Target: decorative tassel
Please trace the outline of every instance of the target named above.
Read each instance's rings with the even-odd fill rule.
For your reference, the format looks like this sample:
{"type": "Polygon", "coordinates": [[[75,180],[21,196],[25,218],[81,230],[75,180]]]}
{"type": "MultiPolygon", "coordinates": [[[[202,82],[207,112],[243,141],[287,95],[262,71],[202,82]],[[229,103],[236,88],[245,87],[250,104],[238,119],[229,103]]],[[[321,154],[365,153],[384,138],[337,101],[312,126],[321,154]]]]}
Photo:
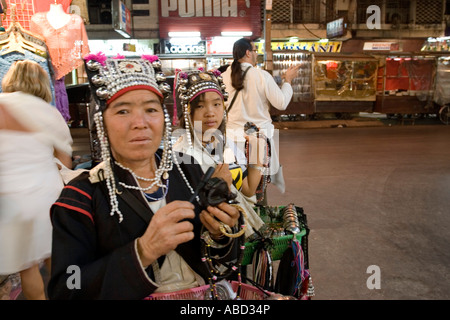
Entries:
{"type": "Polygon", "coordinates": [[[292,242],[292,246],[294,257],[291,266],[295,266],[296,268],[296,275],[295,290],[294,294],[298,294],[302,284],[305,279],[306,275],[305,276],[304,261],[304,257],[300,242],[295,238],[292,242]]]}

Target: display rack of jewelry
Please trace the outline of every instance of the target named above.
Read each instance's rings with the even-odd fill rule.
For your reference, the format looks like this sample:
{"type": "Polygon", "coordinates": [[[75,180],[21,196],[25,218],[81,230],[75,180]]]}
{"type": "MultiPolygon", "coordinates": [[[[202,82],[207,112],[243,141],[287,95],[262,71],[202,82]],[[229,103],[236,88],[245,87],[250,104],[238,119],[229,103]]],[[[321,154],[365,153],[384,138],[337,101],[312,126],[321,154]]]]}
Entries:
{"type": "Polygon", "coordinates": [[[299,102],[308,101],[313,97],[312,92],[312,81],[311,77],[312,71],[312,54],[307,51],[286,51],[282,52],[273,52],[273,75],[277,83],[281,85],[283,76],[287,69],[292,66],[300,65],[298,72],[298,76],[294,78],[292,82],[293,94],[293,102],[299,102]]]}
{"type": "Polygon", "coordinates": [[[298,297],[309,298],[314,295],[314,291],[309,270],[308,245],[308,241],[309,229],[307,223],[307,217],[302,208],[291,203],[286,206],[259,206],[254,209],[265,222],[264,227],[259,230],[246,241],[244,255],[241,265],[252,265],[253,271],[253,280],[267,290],[273,291],[274,280],[278,277],[273,273],[272,262],[282,259],[287,250],[293,250],[295,256],[293,263],[296,264],[297,270],[293,278],[296,280],[295,286],[299,288],[298,297]]]}

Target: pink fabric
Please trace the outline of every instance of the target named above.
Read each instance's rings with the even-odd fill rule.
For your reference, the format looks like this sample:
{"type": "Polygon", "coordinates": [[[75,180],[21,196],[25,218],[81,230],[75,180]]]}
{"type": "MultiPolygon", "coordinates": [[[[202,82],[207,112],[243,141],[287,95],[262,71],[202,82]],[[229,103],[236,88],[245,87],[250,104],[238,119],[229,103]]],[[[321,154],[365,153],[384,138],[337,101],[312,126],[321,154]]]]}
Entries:
{"type": "Polygon", "coordinates": [[[79,16],[75,14],[71,14],[71,18],[67,24],[60,28],[54,29],[47,19],[46,12],[38,12],[31,19],[30,25],[33,31],[41,36],[45,39],[51,60],[55,73],[55,79],[60,79],[64,76],[84,63],[82,58],[89,53],[88,39],[83,19],[79,16]]]}
{"type": "MultiPolygon", "coordinates": [[[[49,11],[51,4],[55,4],[55,0],[35,0],[31,1],[25,0],[6,0],[6,4],[8,9],[12,8],[15,3],[16,7],[16,15],[15,19],[24,29],[30,31],[34,31],[30,27],[30,20],[33,15],[38,12],[49,11]]],[[[57,0],[56,3],[62,5],[64,11],[68,12],[72,0],[57,0]]],[[[3,17],[3,26],[6,30],[9,25],[12,21],[12,17],[10,15],[10,11],[8,11],[8,14],[3,17]]]]}
{"type": "MultiPolygon", "coordinates": [[[[34,5],[35,13],[40,12],[47,12],[49,9],[51,4],[55,4],[55,0],[33,0],[34,5]]],[[[72,0],[57,0],[56,2],[57,4],[61,4],[65,12],[67,13],[72,0]]]]}

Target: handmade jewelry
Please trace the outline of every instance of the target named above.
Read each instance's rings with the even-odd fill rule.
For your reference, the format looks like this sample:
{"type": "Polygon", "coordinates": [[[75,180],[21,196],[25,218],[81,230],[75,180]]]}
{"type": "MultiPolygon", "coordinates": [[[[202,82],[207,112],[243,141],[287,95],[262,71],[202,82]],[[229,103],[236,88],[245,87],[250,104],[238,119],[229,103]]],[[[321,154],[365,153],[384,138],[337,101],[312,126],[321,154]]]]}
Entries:
{"type": "MultiPolygon", "coordinates": [[[[211,288],[212,299],[218,299],[215,283],[220,280],[228,278],[234,272],[238,271],[238,277],[239,285],[241,282],[241,273],[240,275],[241,263],[244,255],[245,247],[245,235],[243,234],[237,238],[240,251],[236,263],[232,264],[225,263],[223,264],[217,261],[212,259],[211,254],[211,248],[213,247],[204,240],[202,242],[202,262],[206,264],[210,276],[208,280],[211,288]]],[[[243,214],[241,214],[238,223],[242,225],[246,219],[243,214]]],[[[234,247],[233,244],[229,244],[230,250],[234,247]]],[[[240,290],[238,289],[238,299],[240,290]]],[[[229,251],[225,254],[228,255],[229,251]]]]}
{"type": "Polygon", "coordinates": [[[119,217],[119,222],[123,222],[123,216],[119,208],[118,201],[116,195],[118,192],[115,186],[115,179],[111,167],[111,157],[108,140],[104,130],[102,112],[97,112],[94,116],[94,121],[96,125],[97,130],[97,134],[100,142],[101,154],[102,159],[105,163],[104,176],[108,190],[111,209],[110,215],[112,216],[116,213],[119,217]]]}
{"type": "MultiPolygon", "coordinates": [[[[184,173],[178,161],[176,154],[173,154],[173,162],[177,168],[185,183],[189,190],[190,190],[191,194],[194,194],[195,192],[184,173]]],[[[200,200],[198,194],[196,197],[196,201],[199,202],[200,200]]]]}
{"type": "Polygon", "coordinates": [[[236,233],[230,233],[232,232],[231,228],[227,225],[221,222],[220,221],[220,226],[219,228],[222,233],[226,236],[231,238],[235,238],[239,237],[243,235],[247,227],[245,223],[246,219],[247,221],[247,216],[244,209],[240,206],[236,204],[230,204],[234,207],[238,209],[241,214],[244,218],[244,223],[241,224],[241,230],[236,233]]]}
{"type": "Polygon", "coordinates": [[[165,175],[167,172],[160,168],[157,169],[155,173],[155,177],[153,178],[147,178],[141,177],[135,174],[133,170],[120,164],[119,162],[115,161],[115,164],[121,168],[125,170],[126,170],[132,174],[132,176],[138,180],[140,180],[148,182],[153,182],[147,187],[143,188],[139,186],[128,185],[122,182],[119,182],[119,184],[126,188],[130,189],[139,190],[144,192],[151,189],[156,185],[161,188],[165,189],[165,194],[167,194],[168,186],[168,175],[165,175]],[[161,176],[161,172],[163,172],[163,176],[166,176],[166,184],[162,183],[161,176]]]}
{"type": "Polygon", "coordinates": [[[255,164],[249,164],[248,167],[251,168],[255,169],[260,171],[261,175],[265,175],[267,170],[267,167],[254,165],[255,164]]]}
{"type": "MultiPolygon", "coordinates": [[[[168,192],[169,184],[169,180],[166,180],[166,185],[163,192],[161,196],[157,198],[152,197],[150,194],[143,192],[143,193],[145,197],[148,201],[159,201],[165,198],[168,192]]],[[[155,192],[151,194],[156,194],[160,190],[159,188],[156,192],[155,192]]]]}
{"type": "Polygon", "coordinates": [[[207,244],[211,247],[215,249],[220,249],[225,247],[228,246],[231,241],[231,237],[229,240],[226,244],[222,244],[218,243],[213,239],[212,238],[209,232],[210,231],[204,231],[202,234],[201,239],[207,244]]]}

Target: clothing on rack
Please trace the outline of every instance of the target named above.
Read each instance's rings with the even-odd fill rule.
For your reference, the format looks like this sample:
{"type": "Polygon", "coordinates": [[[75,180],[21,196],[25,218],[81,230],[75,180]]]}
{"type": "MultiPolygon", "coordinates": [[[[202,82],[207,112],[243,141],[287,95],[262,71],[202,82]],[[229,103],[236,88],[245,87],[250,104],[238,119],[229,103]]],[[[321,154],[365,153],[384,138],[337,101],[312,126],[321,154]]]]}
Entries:
{"type": "MultiPolygon", "coordinates": [[[[38,35],[25,29],[19,22],[15,21],[15,8],[12,9],[12,18],[13,22],[10,24],[5,32],[0,34],[0,75],[2,79],[14,62],[18,60],[32,60],[38,63],[47,73],[51,84],[52,100],[51,104],[55,106],[55,97],[53,81],[53,69],[49,59],[49,53],[44,39],[38,35]]],[[[0,92],[2,92],[1,87],[0,92]]]]}
{"type": "Polygon", "coordinates": [[[73,70],[84,64],[82,58],[89,53],[88,40],[87,33],[85,28],[83,19],[79,16],[75,14],[71,14],[67,24],[57,29],[52,26],[47,16],[47,12],[37,12],[31,19],[30,25],[33,31],[40,35],[44,38],[48,48],[55,75],[55,79],[60,79],[73,70]]]}
{"type": "Polygon", "coordinates": [[[67,91],[66,91],[64,78],[56,80],[55,80],[54,84],[55,92],[55,103],[56,107],[60,112],[66,121],[69,121],[71,118],[69,108],[69,103],[67,91]]]}

